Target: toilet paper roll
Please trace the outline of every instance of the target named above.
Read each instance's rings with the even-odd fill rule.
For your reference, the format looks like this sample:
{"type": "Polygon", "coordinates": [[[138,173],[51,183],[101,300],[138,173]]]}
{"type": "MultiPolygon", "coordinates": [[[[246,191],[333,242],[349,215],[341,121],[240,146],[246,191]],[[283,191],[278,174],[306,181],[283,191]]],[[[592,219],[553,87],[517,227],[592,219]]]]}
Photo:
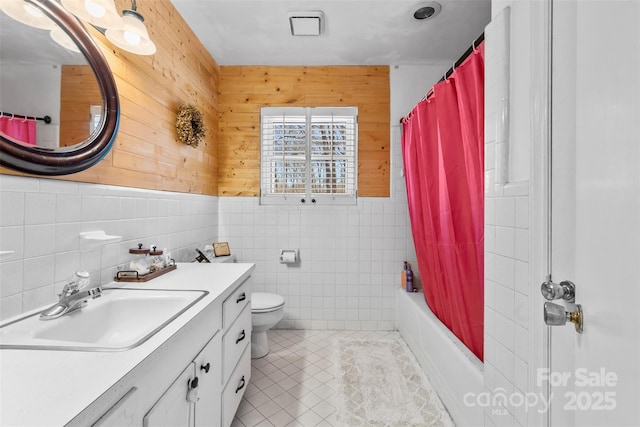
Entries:
{"type": "Polygon", "coordinates": [[[296,251],[292,250],[284,250],[281,252],[280,261],[282,263],[289,264],[293,264],[297,262],[297,255],[296,251]]]}

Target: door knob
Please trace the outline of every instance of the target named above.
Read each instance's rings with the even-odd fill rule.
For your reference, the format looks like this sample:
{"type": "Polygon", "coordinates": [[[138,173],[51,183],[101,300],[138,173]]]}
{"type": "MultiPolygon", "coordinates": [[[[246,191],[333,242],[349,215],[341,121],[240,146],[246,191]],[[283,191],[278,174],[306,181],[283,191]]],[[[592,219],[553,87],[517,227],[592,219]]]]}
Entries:
{"type": "Polygon", "coordinates": [[[568,281],[563,281],[558,284],[550,280],[544,281],[541,286],[541,291],[542,295],[546,300],[550,301],[558,299],[562,299],[569,302],[575,302],[575,286],[572,282],[568,281]]]}
{"type": "Polygon", "coordinates": [[[544,307],[544,318],[545,324],[552,326],[559,325],[565,325],[567,321],[574,323],[576,331],[581,334],[583,331],[583,312],[580,304],[576,304],[576,311],[572,312],[567,312],[563,306],[549,302],[545,302],[544,307]]]}

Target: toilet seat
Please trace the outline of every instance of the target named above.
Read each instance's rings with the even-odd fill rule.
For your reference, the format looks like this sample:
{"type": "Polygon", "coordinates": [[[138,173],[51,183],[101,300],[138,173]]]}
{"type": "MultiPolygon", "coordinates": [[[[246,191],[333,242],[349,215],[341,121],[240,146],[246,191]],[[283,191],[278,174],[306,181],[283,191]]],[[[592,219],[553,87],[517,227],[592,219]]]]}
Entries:
{"type": "Polygon", "coordinates": [[[270,293],[266,293],[254,292],[251,296],[251,309],[252,313],[263,313],[268,312],[275,311],[283,307],[285,303],[284,298],[279,295],[270,293]]]}

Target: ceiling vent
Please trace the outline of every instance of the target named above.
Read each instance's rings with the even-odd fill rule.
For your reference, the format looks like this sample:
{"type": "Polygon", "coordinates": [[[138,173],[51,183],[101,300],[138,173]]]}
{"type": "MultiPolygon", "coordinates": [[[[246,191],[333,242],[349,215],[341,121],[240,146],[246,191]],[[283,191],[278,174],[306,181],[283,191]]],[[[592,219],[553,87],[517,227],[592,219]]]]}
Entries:
{"type": "Polygon", "coordinates": [[[290,12],[289,17],[291,35],[296,36],[318,36],[324,32],[324,13],[321,11],[303,11],[301,12],[290,12]]]}

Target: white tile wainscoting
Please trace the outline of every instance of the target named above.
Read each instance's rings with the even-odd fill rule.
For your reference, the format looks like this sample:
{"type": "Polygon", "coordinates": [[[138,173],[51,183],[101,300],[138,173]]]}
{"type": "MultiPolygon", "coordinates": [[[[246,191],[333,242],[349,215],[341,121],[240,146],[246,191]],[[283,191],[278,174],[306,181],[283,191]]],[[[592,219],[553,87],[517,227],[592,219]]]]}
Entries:
{"type": "Polygon", "coordinates": [[[53,302],[70,274],[81,268],[91,273],[92,283],[106,283],[113,280],[117,266],[131,259],[128,249],[142,243],[169,249],[175,261],[188,261],[196,258],[194,248],[217,240],[218,197],[70,182],[58,180],[0,175],[0,251],[14,251],[0,257],[0,320],[29,310],[53,302]],[[80,252],[79,232],[103,230],[110,235],[122,236],[122,241],[88,252],[80,252]]]}

